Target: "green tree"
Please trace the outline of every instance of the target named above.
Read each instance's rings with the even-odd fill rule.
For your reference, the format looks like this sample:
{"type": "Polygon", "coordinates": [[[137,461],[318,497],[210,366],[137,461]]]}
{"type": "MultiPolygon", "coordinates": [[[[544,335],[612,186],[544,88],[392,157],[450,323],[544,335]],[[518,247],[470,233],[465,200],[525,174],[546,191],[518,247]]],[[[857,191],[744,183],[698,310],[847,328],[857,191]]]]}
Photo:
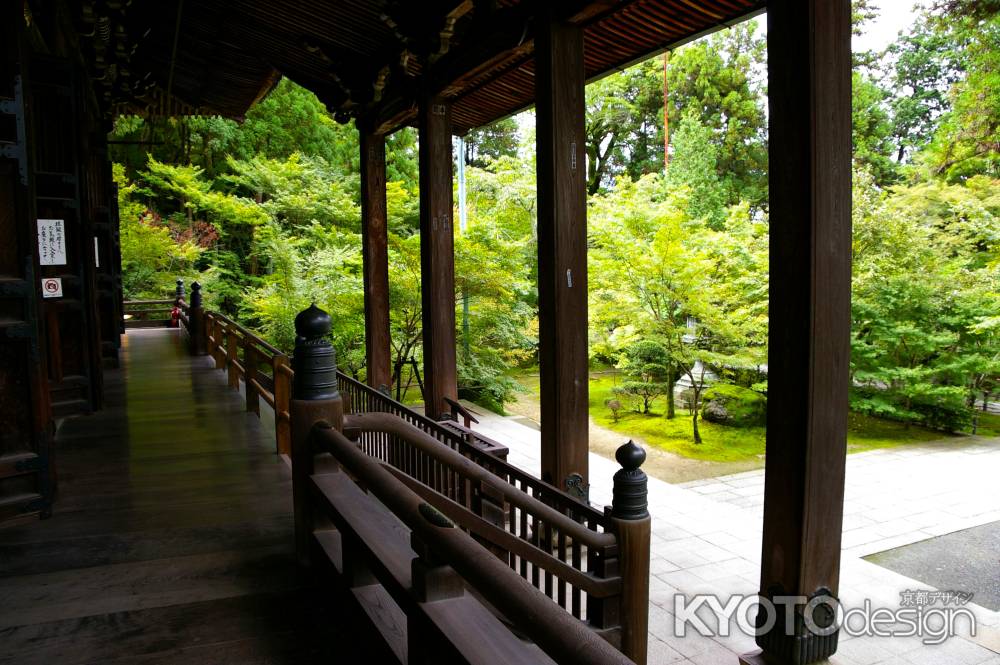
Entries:
{"type": "Polygon", "coordinates": [[[885,193],[873,187],[870,175],[861,171],[855,177],[852,355],[852,406],[863,412],[950,430],[960,429],[970,421],[975,397],[997,377],[998,340],[994,313],[1000,310],[996,257],[997,242],[995,209],[1000,182],[973,179],[967,186],[926,183],[885,193]]]}
{"type": "Polygon", "coordinates": [[[606,77],[587,86],[587,104],[586,127],[588,170],[588,193],[594,194],[612,184],[614,178],[626,173],[633,178],[663,169],[663,75],[657,58],[652,58],[618,73],[606,77]]]}
{"type": "Polygon", "coordinates": [[[689,189],[687,215],[693,219],[703,220],[706,225],[717,230],[721,229],[726,217],[726,193],[717,172],[717,148],[711,141],[711,130],[700,123],[696,114],[692,111],[684,114],[674,135],[673,141],[674,153],[667,179],[669,189],[685,187],[689,189]]]}
{"type": "MultiPolygon", "coordinates": [[[[962,73],[951,89],[949,96],[950,108],[943,114],[933,139],[924,154],[924,162],[934,174],[952,182],[958,182],[977,174],[997,177],[1000,173],[1000,13],[985,14],[983,18],[977,13],[942,14],[936,19],[937,30],[947,35],[954,45],[954,52],[961,55],[960,65],[962,73]]],[[[960,11],[967,6],[962,3],[953,3],[960,11]]]]}
{"type": "Polygon", "coordinates": [[[679,49],[671,56],[667,73],[669,92],[669,123],[676,127],[688,110],[696,111],[701,124],[711,130],[712,142],[717,148],[716,172],[726,194],[725,203],[731,205],[745,201],[757,209],[765,207],[767,195],[767,150],[762,73],[766,70],[766,41],[757,31],[755,22],[745,22],[679,49]]]}
{"type": "Polygon", "coordinates": [[[893,183],[898,179],[897,163],[890,158],[893,151],[892,136],[893,127],[885,104],[889,94],[877,84],[855,70],[852,76],[852,132],[854,160],[860,163],[873,174],[878,185],[883,186],[893,183]]]}
{"type": "Polygon", "coordinates": [[[750,365],[752,353],[746,349],[746,332],[731,320],[726,305],[729,295],[712,277],[727,269],[720,263],[716,242],[719,234],[706,226],[704,220],[692,220],[686,213],[690,190],[686,187],[665,196],[663,176],[649,175],[634,183],[623,179],[613,192],[592,202],[590,243],[591,307],[596,329],[610,331],[608,345],[622,349],[639,340],[653,340],[667,350],[665,381],[669,385],[667,417],[673,417],[673,386],[683,372],[695,388],[692,410],[692,430],[696,443],[701,441],[698,429],[698,403],[708,367],[733,367],[750,365]]]}
{"type": "Polygon", "coordinates": [[[629,379],[613,389],[615,393],[637,398],[641,404],[641,413],[649,414],[652,403],[658,398],[666,394],[673,387],[668,380],[671,374],[672,359],[666,348],[657,342],[649,339],[640,339],[626,346],[617,365],[629,379]]]}
{"type": "Polygon", "coordinates": [[[191,278],[195,275],[194,264],[203,249],[190,239],[182,240],[172,233],[169,226],[137,199],[137,186],[127,181],[122,165],[116,164],[113,169],[115,181],[118,185],[118,197],[120,228],[122,285],[125,299],[162,298],[173,290],[174,280],[178,278],[191,278]]]}
{"type": "Polygon", "coordinates": [[[505,118],[489,125],[471,130],[465,138],[465,153],[464,158],[467,165],[482,168],[486,168],[488,164],[503,157],[511,158],[516,157],[519,143],[519,135],[517,121],[513,118],[505,118]]]}
{"type": "Polygon", "coordinates": [[[899,36],[887,49],[884,80],[888,88],[895,156],[896,161],[901,163],[910,159],[930,142],[942,114],[948,106],[948,90],[959,74],[958,56],[949,37],[936,28],[931,16],[924,10],[908,32],[899,36]]]}

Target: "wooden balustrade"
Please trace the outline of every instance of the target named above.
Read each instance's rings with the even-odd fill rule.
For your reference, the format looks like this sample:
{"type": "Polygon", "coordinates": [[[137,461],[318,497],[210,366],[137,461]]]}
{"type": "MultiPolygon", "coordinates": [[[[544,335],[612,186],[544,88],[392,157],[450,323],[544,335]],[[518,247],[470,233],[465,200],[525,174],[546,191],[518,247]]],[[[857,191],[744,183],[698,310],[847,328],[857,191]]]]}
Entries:
{"type": "Polygon", "coordinates": [[[188,332],[192,353],[205,353],[213,358],[216,368],[226,372],[228,384],[231,388],[239,390],[242,382],[247,410],[260,416],[260,399],[269,405],[274,413],[277,453],[288,455],[291,451],[289,417],[292,375],[289,357],[239,324],[216,312],[201,311],[199,292],[198,307],[179,301],[181,326],[188,332]]]}
{"type": "MultiPolygon", "coordinates": [[[[316,547],[330,555],[335,548],[342,574],[365,592],[386,566],[370,560],[395,555],[371,540],[387,536],[375,528],[386,521],[377,519],[365,528],[344,514],[343,496],[366,496],[361,489],[343,489],[344,473],[336,486],[311,487],[317,445],[332,455],[356,477],[377,477],[387,496],[376,493],[366,481],[363,485],[418,536],[400,549],[412,556],[419,550],[407,588],[379,579],[403,608],[421,607],[435,597],[455,599],[449,571],[452,567],[496,608],[517,608],[507,619],[517,625],[527,609],[553,619],[548,626],[564,626],[566,635],[604,638],[587,644],[613,645],[638,664],[646,662],[650,521],[645,511],[645,475],[619,457],[624,469],[615,477],[616,509],[601,511],[505,462],[507,449],[455,422],[437,422],[330,367],[326,373],[336,377],[335,406],[322,410],[329,400],[312,401],[297,395],[289,357],[227,317],[201,309],[201,293],[193,284],[192,304],[177,299],[193,353],[208,353],[234,389],[244,384],[247,410],[259,414],[261,398],[275,411],[277,452],[290,455],[293,467],[298,553],[303,562],[316,547]],[[443,557],[440,542],[410,522],[414,500],[429,507],[457,526],[449,555],[443,557]],[[348,453],[339,434],[330,429],[313,437],[311,428],[318,420],[344,427],[353,442],[348,453]],[[619,510],[619,474],[622,485],[641,476],[641,492],[621,490],[625,507],[619,510]],[[489,584],[479,588],[483,575],[502,581],[503,598],[492,597],[499,591],[489,584]],[[470,558],[470,545],[490,555],[486,565],[480,555],[470,558]],[[625,504],[641,494],[641,511],[625,504]],[[427,580],[434,580],[442,589],[428,589],[427,580]],[[535,607],[539,598],[545,605],[544,611],[535,607]],[[418,569],[424,582],[416,583],[418,569]],[[329,531],[331,519],[338,529],[329,531]]],[[[556,662],[570,661],[559,636],[534,634],[537,625],[523,628],[556,662]]],[[[417,613],[422,628],[437,624],[423,609],[417,613]]],[[[308,379],[329,392],[326,376],[310,375],[308,379]]],[[[573,662],[581,662],[579,651],[573,651],[573,662]]],[[[454,638],[446,631],[438,638],[454,638]]]]}
{"type": "Polygon", "coordinates": [[[373,457],[392,469],[395,475],[444,513],[475,533],[487,547],[513,570],[576,618],[587,620],[596,628],[614,631],[612,599],[621,593],[621,580],[617,573],[617,540],[610,530],[594,530],[565,511],[566,505],[556,508],[513,484],[395,415],[382,413],[347,416],[344,433],[359,440],[364,433],[383,435],[393,449],[387,456],[377,449],[373,457]],[[418,485],[429,491],[423,493],[418,485]]]}
{"type": "MultiPolygon", "coordinates": [[[[616,648],[607,635],[565,612],[550,598],[524,580],[427,499],[413,490],[415,486],[373,459],[334,428],[318,426],[304,442],[331,455],[337,466],[328,465],[307,477],[311,494],[315,497],[314,516],[325,516],[337,529],[312,529],[311,534],[338,571],[352,571],[347,584],[355,588],[380,584],[406,618],[408,662],[434,662],[444,649],[456,651],[461,663],[529,663],[549,662],[523,641],[487,608],[491,608],[555,662],[589,665],[637,663],[616,648]],[[351,475],[338,471],[340,465],[351,475]]],[[[452,453],[426,434],[389,414],[377,418],[400,423],[399,435],[406,431],[409,443],[452,453]]],[[[563,526],[569,530],[574,522],[557,513],[549,518],[568,520],[563,526]]]]}
{"type": "Polygon", "coordinates": [[[124,301],[123,313],[125,317],[125,328],[166,327],[170,327],[172,320],[171,313],[175,305],[176,301],[172,299],[165,299],[161,300],[136,300],[124,301]]]}
{"type": "MultiPolygon", "coordinates": [[[[559,559],[584,575],[599,574],[602,569],[613,569],[613,549],[588,548],[584,541],[572,538],[553,525],[544,528],[545,522],[527,511],[507,503],[490,487],[477,493],[421,450],[401,445],[397,437],[378,431],[359,431],[359,443],[365,452],[450,499],[470,509],[496,526],[501,526],[517,541],[529,543],[533,548],[555,552],[559,559]]],[[[471,442],[466,430],[456,423],[440,423],[413,411],[384,394],[340,373],[339,384],[341,393],[349,398],[350,414],[387,413],[394,415],[468,459],[520,494],[529,496],[552,508],[593,533],[613,532],[612,519],[603,512],[561,491],[506,462],[506,449],[500,457],[489,444],[498,445],[478,435],[471,442]]],[[[509,565],[534,586],[540,589],[577,618],[591,617],[596,622],[603,621],[597,616],[607,612],[606,604],[599,596],[591,596],[586,587],[575,585],[536,564],[521,553],[505,550],[503,544],[490,544],[497,553],[505,552],[509,565]]]]}

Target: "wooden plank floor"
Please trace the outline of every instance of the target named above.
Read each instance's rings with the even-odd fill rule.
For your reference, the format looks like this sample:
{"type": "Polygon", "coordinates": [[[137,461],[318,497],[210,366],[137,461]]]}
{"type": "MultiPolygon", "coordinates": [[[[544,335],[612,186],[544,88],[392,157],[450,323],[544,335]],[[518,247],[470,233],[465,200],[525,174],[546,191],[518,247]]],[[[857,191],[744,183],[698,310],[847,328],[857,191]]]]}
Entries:
{"type": "Polygon", "coordinates": [[[52,518],[0,530],[0,663],[243,663],[380,662],[379,651],[359,633],[350,611],[332,605],[329,596],[299,576],[293,563],[290,472],[274,451],[274,438],[253,415],[245,413],[241,396],[227,388],[223,372],[214,370],[210,359],[188,357],[175,330],[132,330],[126,337],[120,370],[106,370],[107,409],[96,414],[64,421],[56,439],[59,490],[52,518]]]}

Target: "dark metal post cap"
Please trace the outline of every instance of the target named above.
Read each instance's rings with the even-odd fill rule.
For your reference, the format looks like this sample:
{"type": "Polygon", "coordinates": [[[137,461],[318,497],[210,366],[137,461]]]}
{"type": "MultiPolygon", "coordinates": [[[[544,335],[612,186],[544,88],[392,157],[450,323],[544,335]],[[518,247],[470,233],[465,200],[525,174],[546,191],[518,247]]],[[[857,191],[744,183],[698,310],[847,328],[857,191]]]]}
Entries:
{"type": "Polygon", "coordinates": [[[330,332],[332,325],[332,320],[329,314],[312,303],[309,307],[298,314],[295,319],[294,324],[297,337],[307,340],[313,340],[324,337],[330,332]]]}
{"type": "Polygon", "coordinates": [[[634,471],[640,467],[645,461],[647,455],[644,449],[630,440],[621,446],[616,450],[615,457],[616,461],[627,471],[634,471]]]}
{"type": "Polygon", "coordinates": [[[332,327],[332,320],[329,314],[318,307],[314,303],[297,315],[294,322],[296,334],[295,347],[291,365],[294,373],[293,388],[294,399],[309,400],[334,399],[339,397],[335,352],[327,337],[332,327]]]}
{"type": "Polygon", "coordinates": [[[616,450],[616,459],[622,468],[613,475],[613,487],[612,516],[619,519],[628,520],[637,520],[649,517],[648,502],[647,475],[639,468],[646,458],[646,451],[630,440],[616,450]]]}
{"type": "Polygon", "coordinates": [[[202,304],[201,285],[195,280],[191,285],[191,293],[190,306],[196,308],[200,308],[202,304]]]}

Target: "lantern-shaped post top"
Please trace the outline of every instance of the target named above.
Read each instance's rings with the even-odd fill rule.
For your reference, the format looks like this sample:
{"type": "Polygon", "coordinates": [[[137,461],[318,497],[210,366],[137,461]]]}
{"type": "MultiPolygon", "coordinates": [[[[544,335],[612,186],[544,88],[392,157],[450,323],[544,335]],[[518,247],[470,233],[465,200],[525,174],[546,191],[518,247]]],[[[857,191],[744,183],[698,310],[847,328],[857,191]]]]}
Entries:
{"type": "Polygon", "coordinates": [[[630,440],[617,449],[615,456],[616,460],[622,467],[613,477],[613,493],[612,516],[623,520],[638,520],[648,518],[649,514],[647,508],[647,475],[639,468],[646,459],[646,451],[630,440]]]}
{"type": "Polygon", "coordinates": [[[638,469],[644,462],[647,456],[646,451],[631,440],[617,448],[615,455],[615,459],[625,471],[632,472],[638,469]]]}
{"type": "Polygon", "coordinates": [[[191,284],[191,296],[190,307],[198,308],[202,306],[202,301],[201,286],[199,282],[196,281],[191,284]]]}
{"type": "Polygon", "coordinates": [[[334,350],[327,338],[332,326],[332,320],[329,314],[318,307],[314,303],[297,315],[294,322],[296,334],[295,347],[292,363],[294,373],[293,394],[296,399],[305,400],[340,399],[337,387],[337,373],[334,350]]]}
{"type": "Polygon", "coordinates": [[[324,339],[330,332],[332,325],[332,320],[329,314],[312,303],[309,308],[305,309],[296,316],[294,323],[297,338],[296,343],[307,342],[315,342],[324,339]]]}

